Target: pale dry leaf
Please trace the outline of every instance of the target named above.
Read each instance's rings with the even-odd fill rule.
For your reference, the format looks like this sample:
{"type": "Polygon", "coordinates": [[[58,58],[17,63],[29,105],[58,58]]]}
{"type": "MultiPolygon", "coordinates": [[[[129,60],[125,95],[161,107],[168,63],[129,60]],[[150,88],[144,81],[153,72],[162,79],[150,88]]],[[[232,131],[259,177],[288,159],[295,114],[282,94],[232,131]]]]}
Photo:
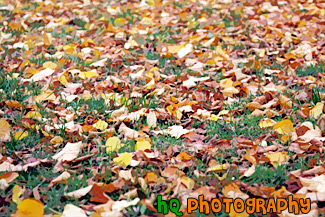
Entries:
{"type": "Polygon", "coordinates": [[[139,133],[136,131],[128,127],[127,127],[123,122],[120,126],[118,131],[120,132],[124,132],[122,133],[129,139],[134,139],[139,137],[139,133]]]}
{"type": "Polygon", "coordinates": [[[79,189],[65,194],[64,196],[71,198],[76,198],[78,199],[88,194],[91,190],[93,186],[94,185],[90,185],[84,188],[79,189]]]}
{"type": "Polygon", "coordinates": [[[72,204],[66,204],[64,207],[63,213],[62,213],[61,217],[87,217],[87,216],[86,212],[79,207],[76,206],[72,204]]]}
{"type": "Polygon", "coordinates": [[[187,133],[191,131],[189,130],[185,129],[181,126],[178,126],[174,125],[176,126],[172,126],[168,128],[168,131],[171,136],[177,138],[177,139],[181,137],[183,135],[187,134],[187,133]]]}
{"type": "Polygon", "coordinates": [[[155,112],[152,112],[151,110],[147,116],[147,124],[149,128],[155,128],[157,125],[157,118],[155,112]]]}
{"type": "Polygon", "coordinates": [[[62,173],[62,174],[55,178],[51,181],[51,184],[62,183],[66,182],[71,176],[70,173],[69,173],[65,171],[62,173]]]}
{"type": "Polygon", "coordinates": [[[78,155],[81,150],[83,146],[82,141],[78,141],[80,142],[72,143],[67,143],[65,147],[59,152],[52,157],[54,159],[60,161],[71,161],[78,157],[78,155]]]}

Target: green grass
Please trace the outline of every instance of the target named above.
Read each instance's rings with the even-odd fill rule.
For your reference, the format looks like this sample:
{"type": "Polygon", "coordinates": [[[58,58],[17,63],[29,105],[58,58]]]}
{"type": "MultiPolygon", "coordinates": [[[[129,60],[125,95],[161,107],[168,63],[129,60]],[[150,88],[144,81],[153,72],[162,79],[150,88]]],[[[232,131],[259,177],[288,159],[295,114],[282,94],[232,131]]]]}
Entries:
{"type": "Polygon", "coordinates": [[[296,74],[299,76],[312,76],[317,77],[318,73],[324,74],[325,72],[325,64],[324,62],[320,62],[315,65],[314,64],[307,66],[303,67],[299,66],[298,67],[296,70],[296,74]]]}

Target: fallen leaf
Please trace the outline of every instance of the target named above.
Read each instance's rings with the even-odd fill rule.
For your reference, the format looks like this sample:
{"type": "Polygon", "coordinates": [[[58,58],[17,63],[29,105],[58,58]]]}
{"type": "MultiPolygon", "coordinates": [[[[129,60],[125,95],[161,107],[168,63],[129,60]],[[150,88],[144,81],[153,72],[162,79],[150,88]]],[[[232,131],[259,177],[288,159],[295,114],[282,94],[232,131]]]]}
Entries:
{"type": "Polygon", "coordinates": [[[128,127],[123,123],[122,123],[119,128],[119,132],[123,132],[124,135],[129,139],[134,139],[139,137],[139,133],[136,131],[128,127]]]}
{"type": "Polygon", "coordinates": [[[61,217],[73,217],[71,216],[80,217],[87,217],[86,212],[79,207],[76,206],[72,204],[66,204],[64,207],[63,213],[62,213],[61,217]]]}
{"type": "Polygon", "coordinates": [[[50,186],[49,187],[53,185],[53,184],[60,183],[66,183],[67,180],[71,177],[70,173],[69,173],[65,171],[62,173],[62,174],[55,178],[50,182],[50,186]]]}
{"type": "Polygon", "coordinates": [[[119,155],[120,156],[115,158],[112,160],[120,166],[128,167],[126,166],[130,165],[133,155],[134,154],[127,153],[123,153],[119,155]]]}
{"type": "Polygon", "coordinates": [[[90,185],[84,188],[79,189],[65,194],[66,197],[72,198],[76,198],[78,199],[88,194],[91,190],[93,186],[94,185],[90,185]]]}
{"type": "Polygon", "coordinates": [[[26,199],[24,199],[17,207],[17,211],[16,216],[19,217],[43,217],[44,213],[44,206],[40,201],[28,198],[26,199]]]}
{"type": "Polygon", "coordinates": [[[63,85],[67,85],[68,84],[68,80],[67,80],[66,76],[62,75],[58,78],[58,81],[63,85]]]}
{"type": "Polygon", "coordinates": [[[312,117],[317,120],[321,115],[322,115],[323,111],[324,104],[322,102],[318,102],[309,112],[310,117],[312,117]]]}
{"type": "Polygon", "coordinates": [[[80,72],[78,76],[82,79],[95,78],[99,77],[99,74],[93,71],[88,71],[84,72],[80,72]]]}
{"type": "Polygon", "coordinates": [[[182,176],[181,179],[181,183],[186,186],[186,188],[191,190],[193,189],[195,185],[195,181],[192,179],[186,176],[182,176]]]}
{"type": "Polygon", "coordinates": [[[253,165],[248,169],[246,170],[242,176],[243,177],[248,177],[252,176],[255,172],[256,168],[255,165],[253,165]]]}
{"type": "Polygon", "coordinates": [[[4,119],[0,119],[0,142],[6,142],[10,141],[10,137],[11,127],[9,123],[4,119]]]}
{"type": "Polygon", "coordinates": [[[215,165],[211,167],[210,166],[207,170],[207,172],[218,172],[226,170],[231,166],[227,163],[220,165],[215,165]]]}
{"type": "Polygon", "coordinates": [[[222,192],[225,197],[236,199],[236,198],[240,198],[245,200],[249,198],[249,196],[241,191],[238,185],[237,185],[233,183],[232,183],[230,184],[229,184],[223,187],[222,192]]]}
{"type": "Polygon", "coordinates": [[[24,189],[17,185],[16,184],[13,188],[12,193],[13,191],[13,195],[12,198],[13,202],[17,204],[18,206],[21,202],[20,197],[23,193],[25,191],[24,189]]]}
{"type": "Polygon", "coordinates": [[[271,152],[273,153],[268,153],[266,156],[266,158],[268,158],[271,164],[275,167],[278,167],[276,166],[281,165],[285,163],[290,159],[289,155],[285,152],[271,152]]]}
{"type": "Polygon", "coordinates": [[[56,99],[56,97],[54,93],[52,92],[54,91],[48,90],[45,91],[38,95],[34,97],[35,102],[40,103],[46,100],[53,101],[57,100],[56,99]]]}
{"type": "Polygon", "coordinates": [[[107,153],[111,153],[117,151],[122,147],[124,146],[124,143],[123,145],[118,137],[111,137],[108,139],[107,140],[105,144],[106,146],[106,151],[107,153]]]}
{"type": "Polygon", "coordinates": [[[107,129],[108,125],[108,123],[104,121],[100,120],[98,121],[94,124],[92,125],[93,127],[102,131],[105,131],[103,130],[107,129]]]}
{"type": "Polygon", "coordinates": [[[28,79],[23,79],[21,80],[26,81],[30,82],[32,81],[36,82],[44,79],[49,76],[51,76],[54,72],[56,70],[54,70],[50,68],[46,68],[42,70],[35,74],[31,77],[28,79]]]}
{"type": "Polygon", "coordinates": [[[267,119],[260,120],[259,125],[259,127],[263,129],[264,128],[268,128],[274,126],[276,123],[276,121],[267,118],[267,119]]]}
{"type": "Polygon", "coordinates": [[[146,141],[148,140],[142,139],[140,140],[138,140],[135,146],[135,150],[137,151],[142,150],[146,150],[146,149],[150,150],[151,149],[151,145],[150,142],[146,141]]]}
{"type": "Polygon", "coordinates": [[[147,119],[146,119],[148,127],[151,128],[155,128],[157,125],[157,118],[155,112],[151,112],[147,115],[147,119]]]}
{"type": "Polygon", "coordinates": [[[52,44],[52,40],[51,33],[44,32],[42,36],[43,37],[43,41],[46,46],[50,46],[52,44]]]}
{"type": "Polygon", "coordinates": [[[9,183],[10,183],[16,179],[19,175],[18,173],[14,172],[6,172],[8,173],[4,173],[0,175],[0,188],[1,190],[5,190],[9,185],[9,183]]]}
{"type": "Polygon", "coordinates": [[[57,68],[57,64],[56,64],[51,61],[46,61],[48,62],[43,63],[43,67],[45,68],[49,68],[53,70],[55,70],[57,68]]]}
{"type": "Polygon", "coordinates": [[[15,141],[16,140],[21,140],[26,137],[28,136],[28,132],[26,131],[19,130],[21,131],[16,131],[14,134],[15,141]]]}
{"type": "Polygon", "coordinates": [[[63,142],[63,138],[60,136],[55,136],[50,140],[50,144],[55,144],[56,145],[64,143],[63,142]]]}
{"type": "Polygon", "coordinates": [[[81,150],[83,146],[81,140],[80,142],[72,143],[67,143],[65,147],[59,152],[52,157],[54,159],[60,161],[71,161],[78,157],[78,155],[81,150]]]}
{"type": "Polygon", "coordinates": [[[114,24],[118,26],[122,26],[125,25],[126,21],[126,19],[122,17],[118,18],[117,17],[114,21],[114,24]]]}
{"type": "Polygon", "coordinates": [[[229,215],[229,217],[249,217],[250,215],[244,210],[243,212],[239,213],[236,212],[234,208],[234,206],[235,205],[231,204],[229,215]]]}
{"type": "Polygon", "coordinates": [[[169,134],[173,137],[178,138],[176,139],[180,138],[183,135],[191,131],[188,131],[190,130],[185,129],[181,126],[172,126],[168,128],[169,134]]]}
{"type": "Polygon", "coordinates": [[[293,124],[291,120],[287,119],[283,120],[279,122],[273,126],[273,129],[280,134],[290,135],[293,132],[295,132],[295,127],[294,129],[293,124]]]}
{"type": "Polygon", "coordinates": [[[191,44],[186,44],[185,47],[181,48],[177,53],[178,58],[180,58],[180,59],[184,57],[189,54],[189,53],[193,51],[193,45],[191,44]]]}

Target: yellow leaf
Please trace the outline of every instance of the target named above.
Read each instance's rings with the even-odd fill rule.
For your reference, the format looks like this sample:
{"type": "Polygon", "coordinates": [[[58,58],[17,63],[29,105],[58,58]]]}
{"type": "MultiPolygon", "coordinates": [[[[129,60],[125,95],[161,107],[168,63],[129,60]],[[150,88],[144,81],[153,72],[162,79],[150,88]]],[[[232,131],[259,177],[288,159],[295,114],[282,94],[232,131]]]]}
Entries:
{"type": "Polygon", "coordinates": [[[286,144],[289,140],[290,139],[289,135],[283,135],[282,137],[281,135],[280,141],[282,144],[286,144]]]}
{"type": "Polygon", "coordinates": [[[22,130],[15,132],[14,135],[15,140],[21,140],[26,137],[28,136],[28,132],[27,131],[23,131],[22,130]]]}
{"type": "Polygon", "coordinates": [[[131,162],[133,155],[134,154],[126,153],[128,152],[120,154],[120,156],[113,159],[113,161],[119,165],[119,166],[123,166],[127,167],[131,162]]]}
{"type": "Polygon", "coordinates": [[[30,65],[30,61],[29,60],[25,60],[20,64],[19,68],[22,69],[28,65],[30,65]]]}
{"type": "Polygon", "coordinates": [[[228,79],[224,79],[220,81],[220,87],[223,88],[227,88],[232,87],[233,83],[233,81],[231,79],[227,78],[228,79]]]}
{"type": "Polygon", "coordinates": [[[126,19],[124,18],[117,18],[114,20],[114,24],[118,26],[124,26],[126,22],[126,19]]]}
{"type": "Polygon", "coordinates": [[[184,45],[172,45],[167,47],[168,51],[168,53],[175,54],[179,52],[183,47],[184,49],[184,45]]]}
{"type": "Polygon", "coordinates": [[[225,52],[219,44],[218,47],[217,45],[215,52],[216,50],[216,54],[222,55],[226,53],[225,52]]]}
{"type": "Polygon", "coordinates": [[[82,99],[87,100],[91,99],[92,97],[92,95],[90,94],[83,94],[81,95],[82,99]]]}
{"type": "Polygon", "coordinates": [[[283,134],[287,135],[291,134],[291,133],[296,131],[291,120],[287,119],[286,119],[284,120],[283,120],[277,123],[273,128],[274,130],[280,134],[283,134]]]}
{"type": "Polygon", "coordinates": [[[19,73],[12,73],[12,78],[17,78],[21,75],[19,73]]]}
{"type": "Polygon", "coordinates": [[[217,61],[228,60],[229,58],[229,57],[226,53],[219,44],[216,48],[215,52],[217,55],[214,60],[217,61]]]}
{"type": "Polygon", "coordinates": [[[108,139],[107,140],[105,144],[106,146],[106,152],[109,153],[116,151],[118,151],[123,145],[118,137],[114,136],[116,137],[111,137],[108,139]]]}
{"type": "Polygon", "coordinates": [[[294,102],[290,101],[292,100],[282,95],[279,96],[279,97],[281,105],[282,105],[286,108],[291,108],[293,103],[294,102]]]}
{"type": "Polygon", "coordinates": [[[68,55],[73,55],[77,54],[76,45],[72,44],[67,45],[63,46],[63,48],[64,52],[68,55]]]}
{"type": "Polygon", "coordinates": [[[96,72],[90,71],[86,71],[88,72],[81,72],[79,73],[79,77],[82,79],[93,78],[97,78],[99,76],[96,72]]]}
{"type": "Polygon", "coordinates": [[[10,135],[11,127],[9,123],[4,119],[0,119],[0,141],[8,141],[10,139],[10,135]]]}
{"type": "Polygon", "coordinates": [[[39,201],[33,199],[27,198],[28,199],[24,199],[17,207],[17,217],[42,217],[44,214],[44,205],[39,201]]]}
{"type": "Polygon", "coordinates": [[[261,50],[258,55],[261,59],[262,58],[265,56],[265,52],[266,50],[265,49],[261,49],[261,50]]]}
{"type": "Polygon", "coordinates": [[[56,64],[51,61],[46,61],[48,62],[43,63],[43,67],[45,68],[49,68],[53,70],[55,70],[57,68],[57,64],[56,64]]]}
{"type": "Polygon", "coordinates": [[[227,115],[231,112],[228,110],[221,110],[218,114],[218,116],[225,115],[227,115]]]}
{"type": "Polygon", "coordinates": [[[229,215],[229,217],[249,217],[249,214],[244,210],[243,212],[239,213],[236,212],[234,208],[234,206],[232,203],[229,215]]]}
{"type": "Polygon", "coordinates": [[[301,28],[305,26],[307,22],[305,21],[307,20],[301,20],[298,25],[298,28],[301,28]]]}
{"type": "Polygon", "coordinates": [[[44,32],[42,36],[43,37],[43,41],[46,46],[50,46],[52,44],[52,40],[51,33],[48,33],[44,32]]]}
{"type": "Polygon", "coordinates": [[[282,152],[275,152],[267,154],[266,157],[267,158],[269,159],[271,164],[276,167],[277,165],[281,165],[286,162],[290,159],[289,155],[284,151],[282,152]]]}
{"type": "Polygon", "coordinates": [[[135,146],[135,150],[137,151],[140,150],[144,150],[149,149],[149,150],[151,149],[151,145],[150,142],[147,141],[143,139],[139,141],[138,140],[135,146]]]}
{"type": "Polygon", "coordinates": [[[313,107],[315,108],[313,108],[309,111],[309,115],[315,119],[318,119],[321,115],[323,112],[323,110],[324,104],[320,102],[319,102],[313,107]]]}
{"type": "Polygon", "coordinates": [[[233,94],[235,94],[239,93],[238,89],[237,89],[234,87],[227,87],[229,88],[225,88],[225,89],[221,91],[225,96],[231,96],[232,98],[233,94]]]}
{"type": "Polygon", "coordinates": [[[12,200],[14,203],[19,204],[21,203],[21,201],[19,197],[23,194],[24,191],[25,190],[20,187],[21,186],[15,185],[12,191],[13,191],[12,200]]]}
{"type": "Polygon", "coordinates": [[[63,138],[60,136],[56,136],[54,137],[50,140],[50,144],[57,144],[55,145],[59,144],[62,144],[63,142],[63,138]]]}
{"type": "Polygon", "coordinates": [[[35,111],[29,111],[26,115],[27,118],[36,119],[39,117],[40,118],[42,118],[42,116],[39,112],[35,111]]]}
{"type": "Polygon", "coordinates": [[[55,94],[50,90],[45,90],[44,92],[39,95],[34,97],[34,100],[38,103],[43,102],[41,101],[47,100],[54,101],[56,98],[55,94]]]}
{"type": "Polygon", "coordinates": [[[153,19],[149,17],[143,17],[141,21],[139,22],[143,25],[150,25],[152,23],[153,19]]]}
{"type": "Polygon", "coordinates": [[[145,177],[145,181],[148,183],[156,183],[158,179],[158,175],[154,172],[148,172],[145,177]]]}
{"type": "Polygon", "coordinates": [[[187,188],[187,189],[191,189],[190,190],[194,188],[195,184],[195,181],[192,179],[184,175],[184,176],[181,177],[181,181],[183,185],[184,184],[187,188]]]}
{"type": "Polygon", "coordinates": [[[98,129],[102,131],[106,129],[107,129],[108,125],[108,123],[104,121],[100,120],[98,121],[94,124],[93,123],[93,128],[94,126],[97,130],[98,129]]]}
{"type": "Polygon", "coordinates": [[[210,121],[218,121],[222,119],[220,116],[213,114],[212,114],[210,118],[210,121]]]}
{"type": "Polygon", "coordinates": [[[215,172],[213,171],[219,172],[223,170],[225,170],[229,168],[231,166],[227,163],[220,165],[216,165],[208,168],[207,171],[208,172],[215,172]]]}
{"type": "Polygon", "coordinates": [[[62,85],[66,85],[68,82],[65,76],[63,75],[61,75],[58,79],[58,80],[62,85]]]}
{"type": "Polygon", "coordinates": [[[154,6],[156,1],[157,0],[148,0],[148,2],[150,6],[154,6]]]}
{"type": "Polygon", "coordinates": [[[156,86],[155,81],[154,79],[151,79],[150,82],[147,83],[144,87],[145,89],[150,90],[154,88],[156,86]]]}
{"type": "Polygon", "coordinates": [[[260,120],[259,123],[259,127],[262,128],[267,128],[275,125],[276,123],[277,122],[271,119],[263,119],[265,120],[260,120]]]}

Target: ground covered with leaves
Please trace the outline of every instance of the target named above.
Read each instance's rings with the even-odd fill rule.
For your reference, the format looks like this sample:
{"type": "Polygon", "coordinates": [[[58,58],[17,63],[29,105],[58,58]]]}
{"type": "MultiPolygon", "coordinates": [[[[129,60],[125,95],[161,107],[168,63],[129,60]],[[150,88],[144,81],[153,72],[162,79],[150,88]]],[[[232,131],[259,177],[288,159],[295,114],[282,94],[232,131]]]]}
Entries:
{"type": "MultiPolygon", "coordinates": [[[[53,1],[13,1],[1,0],[0,5],[0,146],[0,213],[4,216],[93,216],[164,216],[157,212],[156,196],[161,195],[164,200],[176,198],[181,201],[181,210],[186,217],[186,199],[203,194],[208,201],[214,198],[285,198],[291,194],[295,199],[310,198],[312,202],[310,216],[318,216],[325,212],[325,175],[324,154],[325,128],[325,66],[324,3],[310,1],[212,0],[178,1],[174,0],[110,1],[53,1]]],[[[237,214],[232,207],[230,213],[220,212],[216,216],[250,216],[245,212],[237,214]]],[[[296,216],[285,211],[280,214],[268,214],[268,216],[296,216]]],[[[205,216],[197,212],[194,216],[205,216]]]]}

